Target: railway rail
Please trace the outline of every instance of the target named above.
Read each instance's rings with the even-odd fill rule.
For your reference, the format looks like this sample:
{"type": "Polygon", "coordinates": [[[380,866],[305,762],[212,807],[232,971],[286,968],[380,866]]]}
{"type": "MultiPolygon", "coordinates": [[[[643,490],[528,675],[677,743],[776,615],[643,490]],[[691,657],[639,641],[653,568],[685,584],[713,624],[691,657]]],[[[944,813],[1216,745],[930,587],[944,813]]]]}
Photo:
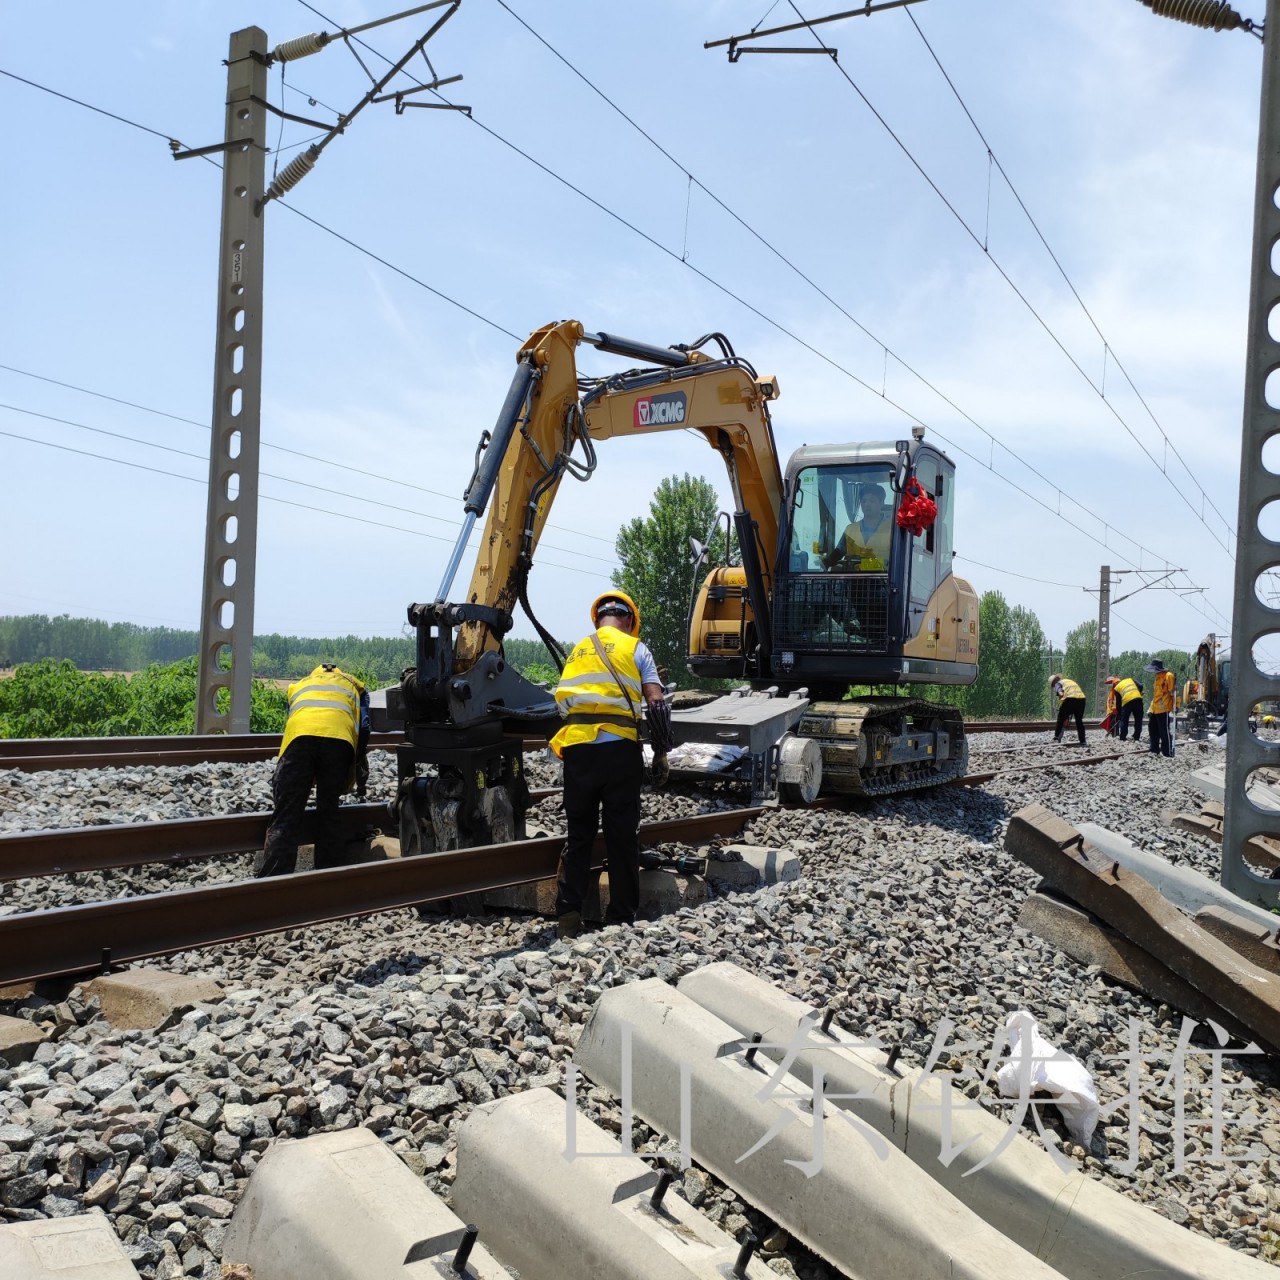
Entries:
{"type": "MultiPolygon", "coordinates": [[[[32,831],[0,836],[0,881],[60,874],[121,869],[146,864],[183,862],[260,850],[272,816],[266,812],[32,831]]],[[[357,840],[369,826],[390,832],[396,829],[396,820],[388,803],[343,805],[338,811],[343,837],[357,840]]],[[[301,844],[314,840],[314,810],[308,809],[304,816],[301,844]]],[[[531,789],[530,800],[535,803],[561,793],[559,788],[531,789]]]]}
{"type": "MultiPolygon", "coordinates": [[[[282,740],[280,734],[251,734],[243,735],[197,735],[148,737],[0,740],[0,770],[12,769],[27,772],[88,768],[250,762],[276,757],[282,740]]],[[[989,732],[1031,733],[1054,730],[1055,721],[976,721],[966,724],[967,735],[989,732]]],[[[372,734],[370,749],[393,750],[404,741],[398,733],[372,734]]],[[[543,737],[524,738],[525,751],[542,750],[547,744],[543,737]]],[[[1088,727],[1097,729],[1097,722],[1090,722],[1088,727]]]]}
{"type": "MultiPolygon", "coordinates": [[[[0,985],[69,975],[314,924],[481,893],[554,877],[563,839],[560,835],[260,880],[242,880],[60,908],[31,911],[0,918],[0,985]]],[[[241,854],[260,847],[271,815],[260,813],[196,819],[25,832],[0,837],[0,881],[241,854]]],[[[642,824],[641,842],[650,846],[670,842],[702,844],[718,836],[736,836],[766,808],[753,807],[642,824]]],[[[968,775],[955,785],[979,785],[1005,774],[1096,764],[1122,757],[1114,753],[1033,763],[968,775]]],[[[345,805],[339,814],[353,837],[369,826],[392,827],[392,812],[386,804],[345,805]]],[[[603,838],[594,850],[593,869],[603,866],[603,838]]],[[[557,788],[534,791],[534,800],[550,798],[557,788]]]]}
{"type": "MultiPolygon", "coordinates": [[[[242,814],[133,823],[112,823],[0,835],[0,882],[62,874],[114,870],[149,864],[178,863],[260,850],[271,816],[268,812],[242,814]]],[[[344,837],[357,840],[369,827],[392,832],[398,825],[389,803],[343,805],[338,812],[344,837]]],[[[1121,752],[1094,756],[1064,758],[969,774],[949,785],[981,785],[1001,775],[1081,765],[1086,766],[1121,758],[1121,752]]],[[[314,840],[314,810],[308,809],[303,820],[302,844],[314,840]]],[[[530,800],[535,804],[560,794],[560,787],[531,789],[530,800]]],[[[838,798],[829,799],[827,806],[842,804],[838,798]]]]}
{"type": "MultiPolygon", "coordinates": [[[[0,985],[78,974],[186,950],[215,946],[278,931],[490,891],[554,877],[564,838],[560,835],[257,880],[244,880],[61,908],[31,911],[0,918],[0,985]]],[[[642,824],[639,835],[648,846],[674,841],[699,844],[718,836],[737,836],[764,808],[747,808],[642,824]]],[[[593,853],[592,869],[603,868],[604,838],[598,836],[593,853]]]]}

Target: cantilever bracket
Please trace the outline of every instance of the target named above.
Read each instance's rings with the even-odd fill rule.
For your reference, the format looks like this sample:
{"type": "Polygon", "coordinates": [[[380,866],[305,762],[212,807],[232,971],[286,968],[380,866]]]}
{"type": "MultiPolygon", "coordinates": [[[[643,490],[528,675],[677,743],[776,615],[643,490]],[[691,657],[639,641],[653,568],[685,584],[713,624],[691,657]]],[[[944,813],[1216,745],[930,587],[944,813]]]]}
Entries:
{"type": "Polygon", "coordinates": [[[742,54],[799,54],[803,55],[816,54],[829,55],[834,62],[838,62],[838,48],[824,46],[800,47],[739,46],[735,40],[731,40],[727,48],[729,63],[736,63],[742,54]]]}
{"type": "MultiPolygon", "coordinates": [[[[198,148],[183,149],[181,143],[175,139],[169,139],[169,146],[174,160],[181,160],[209,155],[224,152],[232,148],[239,149],[243,144],[242,140],[217,143],[198,148]]],[[[256,141],[250,139],[250,145],[259,146],[256,141]]]]}
{"type": "Polygon", "coordinates": [[[338,133],[343,133],[345,126],[345,117],[339,116],[337,126],[326,122],[321,122],[287,112],[275,106],[268,101],[254,95],[250,95],[250,100],[282,119],[320,129],[326,132],[334,130],[338,133]]]}

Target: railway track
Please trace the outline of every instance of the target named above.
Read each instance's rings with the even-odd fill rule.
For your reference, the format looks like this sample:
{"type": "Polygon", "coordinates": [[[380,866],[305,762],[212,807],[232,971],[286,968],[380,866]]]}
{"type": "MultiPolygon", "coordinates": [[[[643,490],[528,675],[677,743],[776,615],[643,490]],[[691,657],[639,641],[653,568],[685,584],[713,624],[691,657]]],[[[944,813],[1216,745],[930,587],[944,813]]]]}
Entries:
{"type": "MultiPolygon", "coordinates": [[[[38,910],[0,918],[0,985],[77,974],[186,950],[214,946],[280,931],[495,890],[554,877],[564,837],[554,836],[258,880],[243,880],[61,908],[38,910]]],[[[765,809],[747,808],[642,824],[641,841],[649,846],[673,841],[702,844],[717,836],[735,836],[765,809]]],[[[604,843],[599,836],[593,854],[592,869],[603,867],[604,843]]],[[[89,828],[97,836],[106,829],[89,828]]]]}
{"type": "MultiPolygon", "coordinates": [[[[222,816],[33,831],[0,836],[0,881],[82,872],[112,870],[157,863],[177,863],[253,851],[262,847],[271,815],[265,812],[222,816]]],[[[343,805],[338,812],[344,838],[357,840],[368,827],[394,832],[397,822],[388,803],[343,805]]],[[[314,809],[305,813],[301,843],[311,843],[314,837],[314,809]]],[[[561,793],[559,788],[531,789],[530,798],[535,803],[561,793]]]]}
{"type": "MultiPolygon", "coordinates": [[[[249,762],[274,758],[278,753],[282,736],[278,734],[251,734],[243,735],[196,735],[155,737],[0,740],[0,770],[11,769],[28,772],[72,769],[249,762]]],[[[965,726],[969,735],[991,732],[1029,733],[1052,731],[1055,721],[972,721],[965,726]]],[[[404,740],[396,733],[373,734],[370,749],[393,750],[404,740]]],[[[544,737],[524,738],[526,752],[546,748],[544,737]]],[[[1088,728],[1097,728],[1096,722],[1090,722],[1088,728]]]]}
{"type": "MultiPolygon", "coordinates": [[[[269,813],[251,813],[200,818],[107,824],[0,835],[0,882],[63,874],[115,870],[150,864],[173,864],[254,851],[262,847],[270,817],[269,813]]],[[[368,827],[394,832],[397,820],[386,802],[343,806],[338,812],[346,839],[358,839],[368,827]]],[[[1121,758],[1121,752],[1009,766],[996,770],[974,772],[948,785],[955,786],[981,785],[1001,775],[1075,766],[1086,766],[1121,758]]],[[[535,804],[561,794],[558,787],[531,789],[530,799],[535,804]]],[[[313,840],[314,810],[306,810],[301,843],[313,840]]]]}
{"type": "MultiPolygon", "coordinates": [[[[560,835],[262,880],[243,880],[0,917],[0,984],[74,974],[304,926],[494,890],[554,877],[563,839],[560,835]]],[[[35,878],[241,854],[261,847],[270,814],[258,813],[207,818],[26,832],[0,837],[0,880],[35,878]]],[[[670,842],[705,844],[714,837],[738,835],[764,808],[745,808],[641,825],[641,841],[649,846],[670,842]]],[[[1088,766],[1121,757],[1118,753],[1025,764],[969,775],[952,785],[980,785],[1000,776],[1061,767],[1088,766]]],[[[394,818],[387,804],[346,805],[339,813],[353,839],[369,826],[393,829],[394,818]]],[[[556,787],[532,792],[535,802],[558,794],[556,787]]],[[[603,866],[603,839],[597,841],[593,866],[603,866]]]]}

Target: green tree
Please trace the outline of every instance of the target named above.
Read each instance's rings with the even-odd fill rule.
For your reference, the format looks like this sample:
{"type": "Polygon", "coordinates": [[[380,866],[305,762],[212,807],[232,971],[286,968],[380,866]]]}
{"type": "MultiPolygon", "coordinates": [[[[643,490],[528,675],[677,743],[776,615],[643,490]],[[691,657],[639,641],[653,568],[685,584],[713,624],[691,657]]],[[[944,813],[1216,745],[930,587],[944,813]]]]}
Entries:
{"type": "MultiPolygon", "coordinates": [[[[531,675],[531,669],[551,667],[553,683],[556,677],[553,657],[549,652],[541,639],[531,639],[507,637],[503,643],[504,654],[507,662],[529,678],[539,682],[542,678],[541,674],[537,676],[531,675]]],[[[575,641],[562,642],[562,648],[568,651],[575,641]]]]}
{"type": "Polygon", "coordinates": [[[0,738],[77,737],[129,732],[127,727],[131,705],[129,683],[124,677],[82,673],[68,660],[45,660],[17,665],[12,677],[0,682],[0,738]]]}
{"type": "Polygon", "coordinates": [[[530,663],[521,670],[521,674],[534,683],[549,688],[554,688],[559,680],[559,672],[555,666],[547,663],[530,663]]]}
{"type": "Polygon", "coordinates": [[[1105,709],[1095,707],[1095,684],[1097,676],[1098,642],[1098,626],[1095,619],[1081,623],[1068,633],[1061,672],[1077,682],[1086,695],[1086,713],[1093,717],[1105,714],[1105,709]]]}
{"type": "Polygon", "coordinates": [[[642,636],[660,667],[666,668],[670,678],[679,678],[686,668],[687,648],[687,619],[694,583],[694,570],[689,547],[689,537],[705,540],[716,521],[719,505],[714,488],[703,477],[664,478],[654,493],[648,519],[635,519],[618,532],[615,549],[623,567],[612,574],[612,583],[635,599],[642,616],[642,636]]]}
{"type": "Polygon", "coordinates": [[[912,686],[912,696],[960,707],[969,718],[1042,718],[1047,712],[1047,686],[1044,651],[1047,643],[1037,615],[1022,606],[1010,606],[999,591],[988,591],[980,599],[980,657],[978,678],[971,686],[912,686]]]}
{"type": "Polygon", "coordinates": [[[195,710],[197,697],[198,659],[193,656],[168,665],[152,664],[133,678],[137,724],[133,732],[145,736],[173,734],[193,734],[195,730],[195,710]]]}
{"type": "Polygon", "coordinates": [[[1047,673],[1044,669],[1044,654],[1047,643],[1042,627],[1035,613],[1021,606],[1014,606],[1009,615],[1010,664],[1012,677],[1009,688],[1008,714],[1021,718],[1032,719],[1043,717],[1048,709],[1047,673]]]}
{"type": "MultiPolygon", "coordinates": [[[[12,677],[0,682],[0,738],[135,736],[189,734],[194,732],[198,660],[193,657],[169,665],[153,664],[132,677],[80,671],[68,660],[19,664],[12,677]]],[[[286,712],[286,694],[272,683],[254,680],[251,690],[250,732],[281,732],[286,712]]]]}

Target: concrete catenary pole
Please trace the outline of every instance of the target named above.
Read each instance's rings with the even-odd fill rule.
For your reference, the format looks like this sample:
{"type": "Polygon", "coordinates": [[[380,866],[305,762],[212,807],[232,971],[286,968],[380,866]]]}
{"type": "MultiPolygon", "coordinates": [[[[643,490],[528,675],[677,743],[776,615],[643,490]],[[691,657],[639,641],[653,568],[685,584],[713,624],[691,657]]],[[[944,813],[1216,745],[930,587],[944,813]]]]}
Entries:
{"type": "Polygon", "coordinates": [[[1105,680],[1109,671],[1110,661],[1109,645],[1111,598],[1111,566],[1103,565],[1100,570],[1099,604],[1096,663],[1094,693],[1094,714],[1101,718],[1105,713],[1106,699],[1105,680]]]}
{"type": "Polygon", "coordinates": [[[215,366],[196,717],[197,733],[248,733],[250,726],[261,409],[263,272],[263,200],[266,150],[267,38],[263,30],[252,26],[230,36],[221,231],[218,273],[215,366]]]}
{"type": "Polygon", "coordinates": [[[1280,560],[1280,544],[1263,534],[1258,523],[1265,507],[1280,500],[1280,475],[1272,458],[1263,456],[1264,446],[1280,429],[1280,388],[1273,370],[1280,366],[1280,345],[1272,319],[1280,302],[1280,282],[1273,249],[1280,240],[1280,136],[1280,0],[1267,0],[1263,63],[1247,345],[1232,629],[1224,829],[1221,882],[1240,896],[1267,906],[1280,905],[1280,880],[1265,879],[1248,868],[1243,855],[1249,838],[1274,830],[1274,814],[1254,808],[1245,792],[1250,773],[1274,762],[1274,749],[1248,731],[1249,711],[1261,700],[1280,698],[1280,677],[1272,661],[1267,671],[1258,665],[1259,647],[1280,648],[1280,611],[1264,603],[1259,590],[1267,571],[1280,560]]]}

